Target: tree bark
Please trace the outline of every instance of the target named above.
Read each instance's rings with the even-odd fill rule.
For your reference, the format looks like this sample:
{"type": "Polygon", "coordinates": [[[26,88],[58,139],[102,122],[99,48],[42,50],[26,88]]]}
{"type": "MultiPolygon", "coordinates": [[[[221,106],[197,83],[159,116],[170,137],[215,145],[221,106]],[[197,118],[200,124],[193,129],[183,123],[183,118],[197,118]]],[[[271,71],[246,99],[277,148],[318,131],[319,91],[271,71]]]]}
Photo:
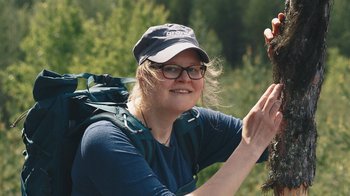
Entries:
{"type": "Polygon", "coordinates": [[[284,118],[282,122],[281,131],[270,146],[269,169],[269,176],[267,181],[263,186],[264,192],[273,188],[275,195],[307,195],[308,189],[312,184],[315,176],[316,164],[316,146],[317,134],[315,116],[319,96],[324,77],[326,46],[325,38],[327,33],[330,13],[330,0],[286,0],[285,5],[285,14],[286,18],[280,30],[281,33],[271,41],[270,46],[272,53],[270,57],[273,64],[274,83],[284,83],[284,88],[282,94],[282,104],[281,108],[284,118]]]}

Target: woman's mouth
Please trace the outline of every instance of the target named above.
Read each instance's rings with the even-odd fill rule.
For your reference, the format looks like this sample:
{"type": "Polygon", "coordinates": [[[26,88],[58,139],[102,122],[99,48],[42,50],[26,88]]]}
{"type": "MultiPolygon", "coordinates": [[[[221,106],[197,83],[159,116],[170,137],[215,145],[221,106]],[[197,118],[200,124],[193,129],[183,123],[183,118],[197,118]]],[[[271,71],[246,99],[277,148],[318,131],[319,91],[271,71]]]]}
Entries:
{"type": "Polygon", "coordinates": [[[184,89],[173,89],[175,90],[171,90],[169,91],[173,93],[184,94],[188,94],[192,92],[192,91],[184,89]]]}

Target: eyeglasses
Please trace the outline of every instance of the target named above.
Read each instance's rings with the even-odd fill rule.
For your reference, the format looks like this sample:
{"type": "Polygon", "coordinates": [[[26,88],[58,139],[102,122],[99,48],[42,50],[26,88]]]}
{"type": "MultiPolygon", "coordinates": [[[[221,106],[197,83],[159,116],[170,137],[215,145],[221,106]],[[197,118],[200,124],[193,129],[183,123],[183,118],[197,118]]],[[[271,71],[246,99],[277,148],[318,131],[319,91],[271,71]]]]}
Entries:
{"type": "Polygon", "coordinates": [[[151,66],[154,68],[159,69],[163,70],[162,71],[163,76],[167,79],[178,79],[181,75],[183,71],[186,71],[190,79],[194,80],[198,80],[204,77],[206,70],[207,67],[204,65],[193,65],[185,68],[179,65],[173,64],[152,64],[151,66]]]}

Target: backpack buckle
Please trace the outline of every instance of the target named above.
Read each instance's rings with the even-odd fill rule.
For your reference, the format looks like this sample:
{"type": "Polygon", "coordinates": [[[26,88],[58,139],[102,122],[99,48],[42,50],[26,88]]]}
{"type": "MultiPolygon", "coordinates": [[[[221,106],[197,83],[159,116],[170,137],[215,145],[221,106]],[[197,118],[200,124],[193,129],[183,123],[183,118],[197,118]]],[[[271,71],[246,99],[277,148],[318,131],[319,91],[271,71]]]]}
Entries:
{"type": "Polygon", "coordinates": [[[194,117],[194,118],[189,119],[188,122],[191,122],[198,118],[199,118],[200,114],[199,110],[195,108],[194,109],[193,107],[191,112],[194,117]]]}
{"type": "Polygon", "coordinates": [[[123,115],[122,113],[124,124],[124,126],[131,132],[135,134],[140,133],[144,130],[141,129],[137,129],[139,130],[136,129],[132,129],[131,127],[129,127],[127,119],[127,115],[124,113],[123,115]]]}

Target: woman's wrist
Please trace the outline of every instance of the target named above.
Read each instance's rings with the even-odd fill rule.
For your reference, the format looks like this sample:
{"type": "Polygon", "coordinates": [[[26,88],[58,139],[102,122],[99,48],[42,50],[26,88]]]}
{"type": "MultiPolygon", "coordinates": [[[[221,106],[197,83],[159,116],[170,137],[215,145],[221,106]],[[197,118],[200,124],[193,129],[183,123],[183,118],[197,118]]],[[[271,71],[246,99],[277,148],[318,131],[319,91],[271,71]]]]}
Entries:
{"type": "Polygon", "coordinates": [[[248,157],[250,158],[257,159],[254,161],[257,161],[260,157],[267,147],[268,146],[266,146],[255,144],[248,142],[242,138],[242,139],[238,147],[236,148],[240,148],[241,151],[245,152],[248,157]]]}

